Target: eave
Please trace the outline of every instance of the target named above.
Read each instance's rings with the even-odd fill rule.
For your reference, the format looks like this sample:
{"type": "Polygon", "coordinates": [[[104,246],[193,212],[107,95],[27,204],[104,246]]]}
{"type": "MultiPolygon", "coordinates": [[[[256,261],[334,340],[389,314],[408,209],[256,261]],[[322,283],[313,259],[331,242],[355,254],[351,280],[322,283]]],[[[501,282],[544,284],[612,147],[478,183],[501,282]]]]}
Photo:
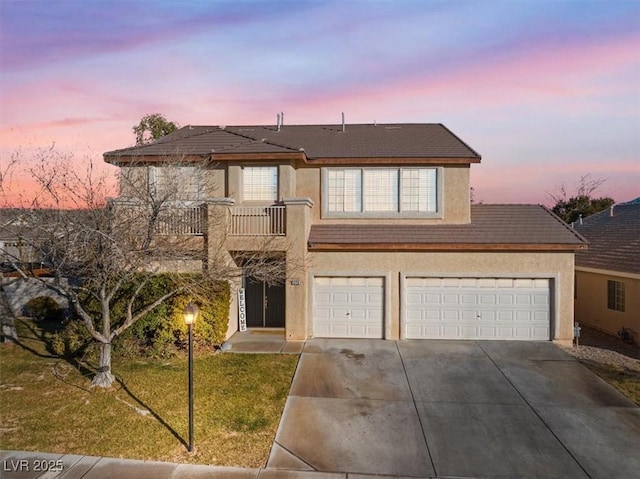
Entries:
{"type": "Polygon", "coordinates": [[[431,243],[429,244],[421,243],[314,243],[307,246],[310,251],[427,251],[440,252],[444,251],[465,252],[475,252],[479,251],[496,252],[504,251],[513,252],[573,252],[587,249],[587,244],[524,244],[494,243],[490,244],[476,243],[431,243]]]}
{"type": "Polygon", "coordinates": [[[365,165],[469,165],[473,163],[480,163],[480,158],[438,157],[431,158],[415,157],[345,157],[323,158],[310,158],[303,152],[260,153],[244,152],[219,152],[184,153],[168,153],[161,155],[124,154],[120,155],[103,155],[104,161],[113,165],[150,164],[169,163],[179,158],[180,162],[195,163],[206,161],[271,161],[298,160],[310,165],[318,166],[365,165]]]}
{"type": "Polygon", "coordinates": [[[376,164],[380,165],[385,164],[393,165],[404,164],[416,164],[425,165],[423,164],[438,165],[444,164],[451,165],[466,165],[474,163],[481,163],[481,158],[440,157],[349,157],[324,157],[322,158],[307,158],[306,163],[314,165],[333,165],[356,164],[376,164]]]}
{"type": "Polygon", "coordinates": [[[575,267],[576,272],[581,272],[597,274],[608,276],[619,277],[633,279],[640,279],[640,274],[638,273],[629,272],[592,267],[588,267],[577,265],[575,267]]]}

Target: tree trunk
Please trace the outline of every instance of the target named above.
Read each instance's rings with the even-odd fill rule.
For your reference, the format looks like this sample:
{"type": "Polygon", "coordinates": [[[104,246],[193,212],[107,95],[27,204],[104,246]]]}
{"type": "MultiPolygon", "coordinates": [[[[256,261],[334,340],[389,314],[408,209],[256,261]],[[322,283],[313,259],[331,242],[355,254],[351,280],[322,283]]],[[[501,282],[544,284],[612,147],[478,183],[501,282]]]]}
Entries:
{"type": "Polygon", "coordinates": [[[91,384],[95,387],[100,387],[106,389],[110,388],[115,380],[115,378],[111,372],[111,343],[101,343],[100,352],[100,359],[98,371],[91,384]]]}
{"type": "Polygon", "coordinates": [[[11,342],[19,341],[15,324],[15,319],[12,312],[6,297],[4,290],[0,287],[0,313],[1,329],[0,338],[2,342],[6,341],[11,342]]]}

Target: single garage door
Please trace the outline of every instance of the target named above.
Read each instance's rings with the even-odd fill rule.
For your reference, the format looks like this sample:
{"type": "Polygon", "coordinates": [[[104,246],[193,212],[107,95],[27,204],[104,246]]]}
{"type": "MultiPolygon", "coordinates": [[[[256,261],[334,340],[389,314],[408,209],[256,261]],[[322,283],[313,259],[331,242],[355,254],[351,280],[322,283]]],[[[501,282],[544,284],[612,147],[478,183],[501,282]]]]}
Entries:
{"type": "Polygon", "coordinates": [[[480,339],[550,340],[550,284],[548,279],[494,278],[407,278],[405,285],[405,338],[480,339]]]}
{"type": "Polygon", "coordinates": [[[384,287],[383,278],[369,277],[315,277],[313,300],[313,336],[318,337],[351,338],[383,338],[383,293],[384,287]]]}

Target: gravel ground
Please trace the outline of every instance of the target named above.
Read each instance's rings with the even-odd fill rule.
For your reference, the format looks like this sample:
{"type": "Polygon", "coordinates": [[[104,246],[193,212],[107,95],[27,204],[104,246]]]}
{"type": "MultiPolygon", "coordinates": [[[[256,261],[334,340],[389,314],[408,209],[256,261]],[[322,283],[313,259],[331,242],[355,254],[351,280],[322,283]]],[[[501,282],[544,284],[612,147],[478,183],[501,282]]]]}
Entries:
{"type": "Polygon", "coordinates": [[[579,341],[579,346],[567,347],[564,348],[567,352],[580,360],[586,360],[614,366],[640,373],[640,346],[628,343],[615,336],[610,335],[582,325],[581,334],[579,341]]]}

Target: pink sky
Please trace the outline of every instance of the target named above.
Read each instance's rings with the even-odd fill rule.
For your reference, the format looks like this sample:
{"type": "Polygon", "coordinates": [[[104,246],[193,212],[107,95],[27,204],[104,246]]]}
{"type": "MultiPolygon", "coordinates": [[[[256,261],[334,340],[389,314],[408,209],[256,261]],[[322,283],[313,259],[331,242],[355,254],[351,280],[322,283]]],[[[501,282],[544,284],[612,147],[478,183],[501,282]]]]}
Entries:
{"type": "MultiPolygon", "coordinates": [[[[0,8],[1,34],[0,119],[0,172],[17,150],[25,158],[55,143],[56,152],[70,154],[81,167],[90,159],[100,165],[102,152],[133,145],[132,127],[145,114],[159,112],[179,124],[273,124],[277,113],[284,110],[286,124],[337,123],[344,111],[348,123],[443,122],[484,157],[481,164],[472,166],[472,181],[477,199],[486,202],[549,203],[548,192],[555,192],[562,183],[570,187],[584,174],[607,180],[597,193],[623,202],[640,196],[640,3],[618,0],[603,2],[512,2],[462,1],[440,2],[401,1],[231,2],[72,2],[31,0],[3,2],[0,8]]],[[[15,175],[12,191],[28,191],[32,186],[15,175]]]]}

